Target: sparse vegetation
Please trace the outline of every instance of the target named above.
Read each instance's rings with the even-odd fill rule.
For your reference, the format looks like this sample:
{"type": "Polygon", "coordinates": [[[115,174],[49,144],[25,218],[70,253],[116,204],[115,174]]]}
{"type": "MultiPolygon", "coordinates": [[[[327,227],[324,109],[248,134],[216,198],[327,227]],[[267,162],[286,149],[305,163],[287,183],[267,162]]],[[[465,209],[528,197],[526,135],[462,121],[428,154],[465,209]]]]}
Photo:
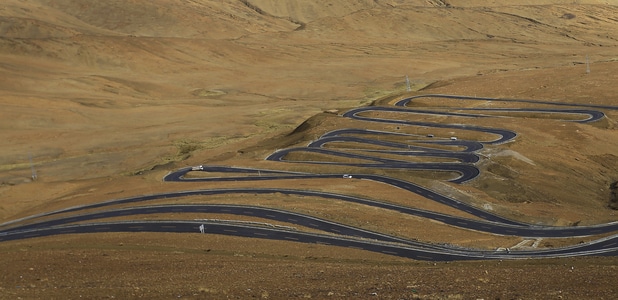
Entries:
{"type": "Polygon", "coordinates": [[[197,141],[193,140],[180,140],[176,142],[175,141],[175,145],[178,150],[178,156],[185,157],[185,158],[193,152],[202,148],[203,147],[201,143],[197,141]]]}
{"type": "MultiPolygon", "coordinates": [[[[597,105],[616,105],[618,8],[615,0],[465,0],[431,1],[424,0],[186,1],[109,0],[103,1],[51,0],[4,0],[0,12],[0,104],[0,223],[35,213],[132,196],[190,189],[247,187],[247,182],[177,184],[160,181],[169,170],[203,164],[233,165],[304,172],[352,174],[370,172],[413,181],[480,207],[487,203],[494,211],[514,219],[557,225],[583,225],[616,221],[616,182],[618,166],[618,113],[610,110],[602,122],[586,125],[544,119],[543,115],[529,114],[529,118],[489,118],[475,121],[478,126],[509,128],[518,132],[515,142],[483,151],[482,176],[464,186],[445,182],[452,174],[395,170],[366,170],[354,167],[269,162],[262,159],[277,149],[305,144],[336,127],[394,130],[393,126],[352,122],[335,113],[357,105],[386,105],[402,96],[408,74],[413,89],[426,93],[550,100],[597,105]],[[28,153],[45,158],[38,181],[29,180],[28,153]],[[589,56],[591,72],[586,74],[585,57],[589,56]],[[509,155],[491,157],[507,148],[509,155]]],[[[350,248],[215,235],[151,233],[103,233],[44,237],[0,244],[0,298],[239,298],[288,299],[292,298],[493,299],[608,299],[614,295],[618,261],[615,257],[571,259],[450,263],[416,262],[350,248]]],[[[476,247],[508,247],[521,242],[521,238],[487,235],[343,203],[294,197],[245,195],[238,197],[166,199],[156,203],[235,203],[265,205],[306,212],[374,230],[430,241],[476,247]]],[[[290,180],[260,185],[342,192],[450,214],[465,214],[383,185],[352,179],[304,182],[290,180]]],[[[499,102],[445,102],[427,99],[416,104],[422,108],[499,106],[499,102]]],[[[588,240],[584,238],[542,240],[538,247],[560,247],[588,240]]],[[[468,122],[460,118],[417,116],[415,120],[451,123],[468,122]]],[[[459,139],[492,139],[489,135],[455,132],[459,139]]],[[[449,138],[450,129],[417,132],[449,138]]],[[[177,214],[135,218],[183,218],[177,214]]],[[[205,218],[202,213],[187,218],[205,218]]]]}
{"type": "Polygon", "coordinates": [[[618,210],[618,181],[614,181],[610,186],[610,192],[609,207],[615,210],[618,210]]]}

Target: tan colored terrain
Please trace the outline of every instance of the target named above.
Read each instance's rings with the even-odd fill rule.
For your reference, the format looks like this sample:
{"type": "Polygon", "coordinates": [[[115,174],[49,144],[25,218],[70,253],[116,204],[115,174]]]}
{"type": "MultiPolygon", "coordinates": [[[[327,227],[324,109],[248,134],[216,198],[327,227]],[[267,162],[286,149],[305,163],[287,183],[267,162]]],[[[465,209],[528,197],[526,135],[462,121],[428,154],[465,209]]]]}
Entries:
{"type": "MultiPolygon", "coordinates": [[[[407,95],[440,93],[567,102],[617,106],[618,58],[618,1],[428,1],[379,0],[305,1],[246,0],[242,1],[120,0],[96,1],[70,0],[4,0],[0,9],[0,223],[49,210],[143,194],[203,188],[257,186],[253,183],[163,183],[161,177],[177,168],[201,164],[228,165],[328,173],[349,173],[347,168],[267,162],[262,159],[277,149],[305,145],[330,129],[350,127],[395,131],[394,126],[354,122],[323,111],[347,109],[376,102],[386,104],[407,95]],[[405,94],[405,75],[417,91],[405,94]],[[31,181],[30,156],[38,179],[31,181]],[[587,56],[591,73],[585,72],[587,56]]],[[[220,236],[109,233],[51,237],[0,243],[0,298],[243,298],[262,298],[509,299],[611,299],[616,294],[617,258],[590,258],[497,262],[437,263],[417,262],[373,253],[315,245],[220,236]]],[[[460,186],[443,181],[451,175],[393,171],[385,174],[413,181],[477,206],[490,205],[495,212],[516,219],[550,225],[593,224],[618,221],[618,212],[608,207],[612,183],[618,181],[618,111],[604,110],[607,118],[592,125],[564,122],[537,115],[475,120],[473,124],[515,130],[519,135],[515,142],[482,149],[481,177],[460,186]]],[[[472,232],[391,212],[320,199],[300,199],[277,195],[257,198],[231,197],[176,199],[172,202],[257,204],[303,212],[356,226],[415,239],[488,249],[515,245],[523,239],[472,232]]],[[[287,181],[258,184],[265,187],[291,187],[352,194],[457,215],[463,213],[375,183],[344,179],[324,181],[287,181]]],[[[498,107],[507,103],[465,102],[425,99],[414,103],[419,106],[498,107]]],[[[543,240],[541,247],[569,245],[598,237],[543,240]]],[[[435,135],[486,138],[470,132],[431,131],[435,135]]],[[[456,123],[462,119],[425,117],[437,122],[456,123]]],[[[425,134],[427,129],[407,127],[400,131],[425,134]]],[[[152,218],[195,218],[200,216],[148,216],[152,218]]]]}

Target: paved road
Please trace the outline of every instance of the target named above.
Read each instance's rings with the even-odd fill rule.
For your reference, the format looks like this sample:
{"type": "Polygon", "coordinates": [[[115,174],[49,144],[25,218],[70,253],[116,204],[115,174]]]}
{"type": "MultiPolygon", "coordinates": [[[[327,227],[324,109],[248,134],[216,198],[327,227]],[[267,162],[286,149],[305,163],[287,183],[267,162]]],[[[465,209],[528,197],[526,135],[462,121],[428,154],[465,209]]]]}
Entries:
{"type": "MultiPolygon", "coordinates": [[[[314,197],[318,197],[366,205],[372,207],[396,211],[400,213],[434,220],[457,227],[502,235],[509,235],[533,238],[544,237],[564,237],[585,236],[610,233],[618,230],[618,222],[593,226],[565,227],[537,226],[520,223],[512,224],[507,219],[507,222],[479,220],[448,215],[420,209],[352,196],[330,193],[296,190],[274,189],[218,189],[187,192],[180,194],[172,193],[152,195],[145,198],[139,197],[124,199],[113,202],[106,202],[107,206],[113,206],[130,203],[135,204],[155,200],[177,197],[216,195],[224,194],[230,196],[243,197],[247,195],[266,194],[279,194],[314,197]]],[[[348,235],[369,238],[376,238],[352,232],[364,230],[347,226],[330,221],[299,213],[258,206],[214,204],[186,204],[184,205],[150,205],[101,211],[83,214],[77,214],[36,222],[23,222],[30,219],[19,220],[23,224],[16,226],[10,226],[6,229],[0,230],[0,236],[6,233],[67,224],[105,218],[111,218],[123,216],[162,213],[190,213],[231,214],[257,217],[290,223],[329,232],[344,233],[348,235]]],[[[58,211],[45,215],[48,216],[92,210],[93,204],[76,208],[58,211]]],[[[406,240],[394,238],[392,241],[404,242],[406,240]]],[[[36,217],[42,220],[43,214],[36,217]]]]}
{"type": "MultiPolygon", "coordinates": [[[[281,194],[317,197],[351,202],[434,220],[456,227],[490,233],[534,238],[588,236],[618,232],[618,222],[593,226],[562,227],[540,226],[507,219],[404,180],[372,174],[320,174],[223,166],[202,166],[180,169],[165,176],[164,181],[216,182],[229,181],[241,181],[245,182],[290,179],[369,180],[399,188],[470,214],[468,219],[355,196],[304,190],[268,188],[210,189],[174,192],[125,198],[44,213],[0,224],[0,242],[18,239],[60,234],[104,232],[172,232],[222,234],[349,247],[423,260],[452,260],[579,256],[586,255],[618,255],[618,234],[570,247],[531,251],[486,251],[447,245],[429,244],[366,230],[294,212],[255,206],[211,204],[171,205],[149,205],[148,201],[182,197],[201,197],[222,194],[244,198],[259,194],[281,194]],[[242,215],[292,224],[321,231],[325,233],[305,232],[263,223],[239,224],[215,220],[188,221],[184,220],[103,222],[105,218],[124,217],[158,213],[186,213],[242,215]],[[197,171],[230,175],[218,177],[184,178],[187,173],[197,171]]],[[[427,170],[451,172],[459,174],[452,182],[462,183],[473,179],[480,174],[475,165],[480,159],[476,152],[488,144],[499,144],[513,141],[517,135],[509,130],[460,124],[448,124],[410,121],[411,117],[403,119],[382,117],[422,114],[427,114],[467,119],[493,117],[478,112],[530,112],[548,114],[570,114],[582,117],[574,122],[593,122],[604,117],[604,112],[585,108],[593,106],[529,100],[482,98],[441,95],[426,95],[408,98],[398,102],[395,107],[364,107],[348,111],[343,116],[361,121],[478,131],[494,135],[494,139],[483,141],[449,140],[404,133],[351,128],[331,131],[305,147],[282,149],[267,157],[268,160],[292,163],[330,164],[365,168],[427,170]],[[549,108],[527,109],[456,109],[473,113],[406,108],[411,101],[423,97],[442,98],[465,101],[472,100],[535,103],[541,105],[572,106],[578,109],[555,109],[549,108]],[[342,163],[336,160],[312,161],[295,161],[285,158],[296,152],[316,153],[322,157],[337,157],[356,162],[342,163]],[[339,143],[358,146],[358,148],[337,148],[339,143]],[[408,157],[422,157],[423,162],[409,162],[408,157]],[[404,142],[385,141],[390,136],[404,142]],[[433,158],[448,162],[424,162],[433,158]]],[[[618,109],[612,106],[594,106],[595,109],[618,109]]]]}
{"type": "Polygon", "coordinates": [[[412,242],[405,244],[341,235],[337,236],[281,229],[206,221],[178,221],[124,221],[91,223],[62,226],[56,226],[19,231],[13,231],[0,235],[0,241],[7,241],[19,239],[65,234],[108,232],[163,232],[219,234],[246,237],[321,244],[359,249],[421,260],[447,261],[460,260],[500,259],[565,257],[594,255],[599,256],[617,256],[618,235],[616,235],[591,242],[568,247],[545,250],[519,251],[484,251],[419,243],[416,245],[412,242]]]}

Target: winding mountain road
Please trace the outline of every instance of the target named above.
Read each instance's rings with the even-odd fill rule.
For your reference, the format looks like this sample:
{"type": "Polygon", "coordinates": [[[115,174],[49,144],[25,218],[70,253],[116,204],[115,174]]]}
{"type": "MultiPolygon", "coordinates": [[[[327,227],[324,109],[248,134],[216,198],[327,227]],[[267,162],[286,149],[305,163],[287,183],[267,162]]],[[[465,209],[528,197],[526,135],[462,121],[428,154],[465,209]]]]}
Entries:
{"type": "MultiPolygon", "coordinates": [[[[248,182],[293,179],[310,180],[314,179],[361,180],[373,181],[410,192],[469,214],[469,219],[356,196],[307,190],[272,188],[207,189],[172,192],[118,199],[38,214],[0,224],[0,242],[53,235],[106,232],[163,232],[219,234],[347,247],[421,260],[466,260],[618,255],[618,234],[609,235],[618,231],[618,222],[588,226],[559,227],[534,225],[508,219],[405,180],[374,174],[321,174],[222,166],[207,165],[180,169],[165,176],[164,181],[217,182],[233,181],[248,182]],[[531,238],[555,238],[606,235],[593,241],[572,246],[545,250],[492,251],[426,243],[367,230],[295,212],[258,206],[219,204],[149,204],[148,201],[185,197],[204,197],[219,195],[244,198],[277,193],[288,195],[315,197],[349,202],[423,218],[460,228],[493,234],[531,238]],[[262,222],[239,222],[209,219],[195,220],[104,221],[104,219],[142,215],[171,214],[219,214],[245,216],[300,226],[303,230],[262,222]],[[190,172],[226,174],[230,176],[204,177],[185,177],[190,172]]],[[[479,160],[478,152],[485,145],[497,145],[514,141],[518,134],[510,130],[462,124],[451,124],[413,121],[405,116],[418,114],[460,118],[491,118],[495,116],[480,113],[526,112],[581,116],[572,122],[590,123],[601,119],[606,115],[597,109],[618,110],[618,107],[529,100],[484,98],[447,95],[424,95],[402,99],[393,106],[374,106],[352,109],[341,116],[359,121],[466,130],[486,133],[496,138],[485,141],[473,141],[435,138],[403,133],[352,128],[331,131],[304,147],[281,149],[268,156],[266,160],[289,163],[318,164],[369,168],[437,171],[460,174],[449,181],[462,184],[473,179],[481,173],[475,165],[479,160]],[[496,101],[558,106],[571,106],[577,109],[529,108],[456,108],[471,113],[407,108],[411,102],[421,98],[438,98],[460,101],[496,101]],[[345,158],[345,163],[332,159],[295,161],[289,158],[292,153],[316,154],[322,157],[345,158]],[[442,162],[409,162],[410,157],[446,160],[442,162]],[[406,142],[387,141],[383,137],[396,137],[406,142]],[[359,148],[337,148],[342,142],[359,148]],[[393,118],[383,117],[391,113],[393,118]]]]}

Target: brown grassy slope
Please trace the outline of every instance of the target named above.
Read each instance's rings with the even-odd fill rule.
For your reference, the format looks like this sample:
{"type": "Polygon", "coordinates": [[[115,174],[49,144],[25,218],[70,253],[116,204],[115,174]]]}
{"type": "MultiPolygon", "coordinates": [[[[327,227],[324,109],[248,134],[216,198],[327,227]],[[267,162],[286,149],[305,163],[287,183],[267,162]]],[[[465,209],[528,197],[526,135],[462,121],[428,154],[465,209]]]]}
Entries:
{"type": "Polygon", "coordinates": [[[333,7],[310,4],[311,9],[295,9],[311,20],[302,28],[287,19],[288,6],[273,7],[274,3],[251,2],[258,10],[239,1],[211,1],[189,2],[167,1],[112,1],[83,5],[78,1],[7,1],[2,11],[1,67],[0,98],[2,102],[1,177],[11,201],[23,199],[24,191],[13,193],[13,184],[25,182],[30,175],[28,153],[32,153],[40,182],[58,183],[83,179],[124,175],[186,157],[185,149],[206,149],[291,129],[305,118],[322,109],[357,106],[390,91],[402,89],[403,74],[409,74],[414,84],[420,85],[439,79],[480,72],[559,66],[583,61],[585,53],[595,62],[614,59],[616,23],[611,17],[616,6],[574,5],[563,2],[558,6],[504,6],[503,2],[485,6],[445,9],[419,2],[404,6],[356,1],[341,1],[333,7]],[[575,15],[574,19],[561,18],[566,10],[575,15]],[[266,13],[272,8],[283,15],[266,13]]]}
{"type": "MultiPolygon", "coordinates": [[[[555,219],[562,218],[566,220],[588,222],[600,213],[606,216],[601,218],[612,222],[616,214],[607,208],[610,195],[609,185],[618,179],[618,151],[616,124],[618,115],[616,111],[606,110],[606,119],[595,124],[580,124],[527,118],[501,121],[499,126],[516,131],[519,135],[514,143],[487,149],[481,152],[493,158],[482,165],[484,172],[480,179],[470,184],[485,191],[492,197],[506,201],[523,203],[515,205],[528,214],[544,211],[555,219]],[[567,211],[580,212],[579,217],[567,211]],[[569,206],[567,210],[560,209],[562,205],[569,206]],[[552,214],[557,208],[561,213],[552,214]]],[[[616,105],[614,82],[618,79],[615,74],[617,62],[592,64],[590,75],[583,64],[560,68],[499,73],[444,82],[422,92],[430,93],[481,94],[493,97],[548,100],[596,105],[616,105]]],[[[482,107],[501,107],[500,103],[489,103],[475,103],[482,107]]]]}
{"type": "MultiPolygon", "coordinates": [[[[282,145],[305,142],[294,137],[270,143],[264,136],[283,135],[322,109],[358,106],[392,91],[403,91],[403,75],[408,74],[416,87],[443,79],[425,92],[437,92],[614,104],[616,63],[599,64],[616,59],[616,10],[615,6],[571,5],[572,1],[551,1],[554,5],[536,6],[550,1],[500,1],[374,1],[378,5],[364,6],[368,1],[333,1],[333,6],[315,5],[324,1],[304,1],[311,9],[286,6],[292,1],[249,1],[266,13],[260,13],[239,1],[3,1],[0,12],[0,176],[0,221],[84,203],[163,191],[213,187],[194,184],[164,184],[159,180],[171,168],[204,163],[282,167],[260,161],[265,154],[282,145]],[[32,153],[40,179],[29,183],[28,152],[32,153]],[[586,53],[593,63],[591,76],[582,75],[586,53]],[[129,175],[159,164],[152,172],[129,175]],[[439,5],[447,2],[457,9],[447,11],[439,5]],[[297,20],[307,20],[300,29],[297,20]],[[562,18],[568,12],[576,18],[562,18]],[[242,155],[237,149],[251,149],[242,155]]],[[[616,259],[577,259],[480,263],[417,263],[350,249],[219,236],[128,234],[100,234],[43,238],[0,244],[0,295],[16,298],[210,298],[359,298],[484,299],[611,299],[615,295],[616,259]]],[[[497,211],[539,217],[549,223],[616,219],[603,205],[604,182],[615,174],[615,130],[528,119],[526,126],[508,127],[523,133],[511,149],[554,171],[554,176],[536,177],[520,170],[530,167],[514,155],[495,159],[504,168],[488,166],[484,171],[496,177],[509,175],[507,167],[520,173],[517,187],[475,186],[488,180],[480,179],[456,192],[436,182],[436,188],[492,203],[497,211]],[[510,202],[513,188],[525,189],[543,201],[536,181],[555,183],[542,192],[553,195],[552,201],[510,202]],[[551,141],[540,154],[533,142],[551,141]],[[594,148],[575,143],[581,139],[593,142],[594,148]],[[581,193],[587,195],[584,202],[572,201],[581,193]]],[[[492,244],[499,240],[484,241],[450,232],[436,238],[492,244]]],[[[331,183],[316,183],[337,190],[360,191],[368,186],[331,183]]],[[[311,139],[320,134],[326,124],[317,121],[302,139],[311,139]]],[[[418,234],[430,237],[440,231],[426,230],[418,234]]],[[[378,188],[370,188],[372,195],[387,195],[378,188]]],[[[398,199],[406,198],[394,193],[386,196],[398,199]]]]}

